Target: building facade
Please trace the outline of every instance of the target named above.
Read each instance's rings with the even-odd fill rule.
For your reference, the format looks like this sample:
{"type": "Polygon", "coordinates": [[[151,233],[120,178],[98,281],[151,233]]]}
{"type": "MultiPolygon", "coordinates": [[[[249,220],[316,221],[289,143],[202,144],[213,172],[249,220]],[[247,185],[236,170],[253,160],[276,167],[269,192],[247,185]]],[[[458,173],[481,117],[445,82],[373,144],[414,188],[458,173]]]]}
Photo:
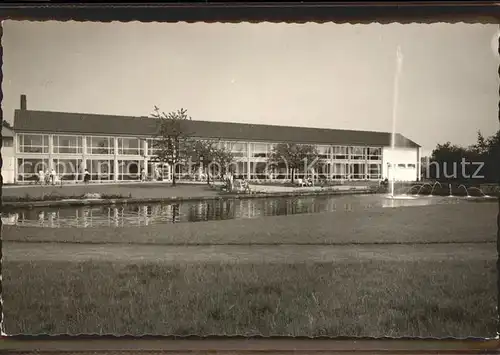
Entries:
{"type": "Polygon", "coordinates": [[[2,126],[2,169],[1,171],[4,184],[13,184],[15,180],[15,162],[14,155],[15,157],[14,138],[14,133],[9,127],[2,126]]]}
{"type": "MultiPolygon", "coordinates": [[[[97,115],[27,110],[25,96],[21,101],[21,108],[15,111],[14,119],[13,148],[11,153],[13,182],[24,183],[35,181],[40,170],[46,171],[54,169],[59,179],[69,182],[81,182],[85,168],[90,172],[92,182],[118,182],[139,180],[142,169],[150,179],[157,170],[161,171],[165,181],[171,180],[174,169],[179,178],[186,178],[195,172],[185,165],[174,168],[155,161],[156,154],[153,142],[158,122],[154,118],[97,115]]],[[[195,138],[219,140],[219,144],[231,150],[236,159],[230,168],[235,174],[247,179],[291,179],[291,171],[286,168],[268,165],[268,158],[274,146],[279,143],[314,144],[319,152],[319,161],[313,169],[317,178],[329,180],[379,180],[387,178],[402,181],[417,181],[420,175],[420,146],[401,135],[396,136],[396,149],[390,148],[391,134],[384,132],[354,131],[200,121],[185,121],[186,129],[195,138]]],[[[307,169],[297,171],[297,178],[307,174],[307,169]]]]}

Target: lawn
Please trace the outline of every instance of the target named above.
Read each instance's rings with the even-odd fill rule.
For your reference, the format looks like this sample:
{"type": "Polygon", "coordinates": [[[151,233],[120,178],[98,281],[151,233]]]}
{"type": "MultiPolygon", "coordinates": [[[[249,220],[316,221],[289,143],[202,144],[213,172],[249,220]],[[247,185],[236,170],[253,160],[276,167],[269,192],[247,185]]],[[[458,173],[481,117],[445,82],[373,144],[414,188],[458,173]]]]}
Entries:
{"type": "Polygon", "coordinates": [[[184,197],[217,196],[219,191],[204,184],[200,185],[196,184],[180,184],[173,186],[168,183],[157,183],[159,184],[147,183],[144,184],[136,183],[134,184],[119,184],[111,185],[85,184],[66,186],[23,186],[6,188],[2,190],[2,199],[4,202],[39,201],[59,200],[65,198],[79,198],[88,193],[99,193],[105,196],[111,196],[114,198],[155,198],[184,197]]]}
{"type": "Polygon", "coordinates": [[[3,266],[3,296],[6,333],[11,334],[69,334],[96,333],[100,334],[225,335],[339,336],[492,337],[496,333],[496,276],[494,260],[442,261],[437,260],[423,262],[365,261],[361,262],[284,264],[188,263],[175,265],[147,261],[136,263],[97,261],[76,262],[8,261],[3,266]]]}

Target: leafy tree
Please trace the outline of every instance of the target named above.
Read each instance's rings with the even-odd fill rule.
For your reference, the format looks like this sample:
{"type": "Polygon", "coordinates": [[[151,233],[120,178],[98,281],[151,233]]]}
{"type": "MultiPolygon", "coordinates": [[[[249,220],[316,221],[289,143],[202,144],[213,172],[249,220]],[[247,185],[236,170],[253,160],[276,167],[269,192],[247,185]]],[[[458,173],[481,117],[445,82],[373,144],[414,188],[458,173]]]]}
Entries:
{"type": "Polygon", "coordinates": [[[213,152],[213,162],[215,162],[220,168],[221,169],[220,174],[223,175],[227,173],[230,165],[235,161],[235,159],[234,155],[231,151],[231,150],[225,147],[216,147],[216,148],[213,152]]]}
{"type": "Polygon", "coordinates": [[[187,155],[186,148],[186,143],[193,132],[188,132],[184,121],[191,120],[191,117],[187,115],[187,110],[182,108],[176,111],[165,113],[155,106],[152,116],[158,120],[158,129],[153,141],[153,145],[156,150],[156,159],[163,163],[169,164],[172,168],[172,185],[176,186],[176,175],[178,166],[185,161],[187,155]]]}
{"type": "Polygon", "coordinates": [[[447,142],[444,144],[438,144],[435,150],[433,150],[430,161],[429,172],[430,177],[441,180],[445,179],[455,179],[456,177],[453,173],[459,173],[458,167],[462,160],[468,156],[468,151],[464,148],[450,143],[452,142],[447,142]]]}
{"type": "Polygon", "coordinates": [[[190,140],[187,145],[188,156],[195,162],[194,166],[198,167],[203,164],[205,173],[207,174],[207,184],[210,184],[210,173],[209,168],[211,164],[216,164],[220,168],[218,172],[220,174],[225,174],[227,170],[228,165],[234,161],[234,156],[230,150],[224,147],[220,147],[220,140],[190,140]]]}
{"type": "MultiPolygon", "coordinates": [[[[477,135],[477,143],[468,147],[461,147],[448,142],[444,144],[438,144],[431,157],[430,172],[430,177],[437,177],[436,169],[440,168],[440,172],[444,172],[454,164],[461,167],[462,159],[469,163],[471,162],[485,164],[480,174],[484,176],[484,180],[491,182],[500,180],[500,130],[486,139],[480,131],[477,135]]],[[[475,164],[474,165],[468,164],[465,172],[470,176],[475,173],[479,165],[475,164]]],[[[459,170],[457,173],[461,173],[459,170]]]]}
{"type": "Polygon", "coordinates": [[[292,177],[292,183],[294,182],[295,172],[304,166],[306,168],[313,167],[317,164],[319,153],[315,146],[311,145],[303,145],[292,143],[281,143],[274,146],[268,158],[268,163],[276,165],[279,167],[283,167],[287,169],[291,169],[292,177]]]}
{"type": "Polygon", "coordinates": [[[12,125],[7,121],[3,120],[2,121],[2,127],[7,127],[5,128],[13,129],[12,125]]]}
{"type": "Polygon", "coordinates": [[[477,134],[477,143],[469,149],[479,155],[482,155],[488,152],[489,147],[488,144],[488,140],[484,138],[484,137],[480,131],[478,131],[477,134]]]}

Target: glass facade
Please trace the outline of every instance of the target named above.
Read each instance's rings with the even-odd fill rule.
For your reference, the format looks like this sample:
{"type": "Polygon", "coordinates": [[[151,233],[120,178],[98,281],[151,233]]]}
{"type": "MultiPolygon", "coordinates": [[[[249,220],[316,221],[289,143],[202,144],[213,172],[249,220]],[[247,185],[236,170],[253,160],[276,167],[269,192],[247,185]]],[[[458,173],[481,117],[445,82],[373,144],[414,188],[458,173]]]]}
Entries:
{"type": "Polygon", "coordinates": [[[45,154],[49,153],[49,136],[40,134],[18,134],[18,153],[26,153],[45,154]]]}
{"type": "Polygon", "coordinates": [[[93,136],[91,137],[87,137],[86,141],[87,147],[87,154],[96,155],[110,155],[114,154],[115,150],[114,143],[114,138],[110,137],[103,137],[93,136]]]}
{"type": "Polygon", "coordinates": [[[118,154],[121,155],[141,155],[142,151],[141,143],[143,142],[137,138],[119,138],[117,139],[118,143],[118,154]]]}
{"type": "Polygon", "coordinates": [[[139,180],[141,175],[141,171],[144,167],[144,162],[137,160],[118,160],[118,180],[122,181],[139,180]]]}
{"type": "Polygon", "coordinates": [[[23,182],[34,182],[38,181],[38,175],[41,170],[45,173],[48,173],[50,168],[48,159],[41,159],[37,158],[33,159],[27,158],[17,158],[17,180],[23,182]]]}
{"type": "Polygon", "coordinates": [[[83,159],[54,159],[54,169],[61,180],[79,181],[83,179],[83,175],[85,167],[83,165],[83,159]]]}
{"type": "Polygon", "coordinates": [[[86,162],[86,167],[90,173],[91,181],[110,181],[114,180],[115,169],[114,160],[110,159],[106,160],[102,159],[88,159],[86,162]]]}
{"type": "MultiPolygon", "coordinates": [[[[154,145],[154,138],[95,136],[83,136],[63,134],[16,134],[17,181],[32,181],[37,179],[37,175],[42,165],[45,171],[54,168],[62,181],[82,181],[84,168],[88,169],[91,175],[91,181],[121,181],[140,180],[141,170],[145,168],[148,178],[154,177],[154,157],[158,151],[154,145]]],[[[319,160],[313,169],[317,178],[327,180],[382,180],[382,147],[332,145],[324,144],[316,146],[319,160]]],[[[276,143],[233,141],[228,140],[217,143],[222,147],[228,149],[233,153],[235,160],[228,169],[240,178],[259,179],[291,179],[291,171],[283,164],[268,164],[267,160],[276,143]]],[[[190,172],[184,167],[177,167],[178,178],[185,178],[188,174],[195,175],[195,171],[190,172]]],[[[295,177],[303,177],[311,174],[302,167],[295,171],[295,177]]],[[[416,164],[406,164],[404,168],[416,169],[416,164]]],[[[218,167],[212,167],[211,171],[213,175],[218,175],[218,167]]],[[[397,167],[403,169],[402,165],[397,167]]]]}
{"type": "Polygon", "coordinates": [[[83,140],[81,136],[57,135],[53,136],[53,153],[58,154],[83,154],[83,140]]]}

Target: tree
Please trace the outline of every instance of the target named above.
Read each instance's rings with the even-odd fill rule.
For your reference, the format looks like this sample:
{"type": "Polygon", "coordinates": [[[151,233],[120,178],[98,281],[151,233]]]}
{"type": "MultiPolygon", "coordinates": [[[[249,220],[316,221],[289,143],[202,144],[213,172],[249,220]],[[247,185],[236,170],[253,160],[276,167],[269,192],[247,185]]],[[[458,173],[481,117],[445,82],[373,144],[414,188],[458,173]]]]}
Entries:
{"type": "Polygon", "coordinates": [[[483,155],[483,154],[487,153],[489,147],[488,146],[488,139],[487,141],[479,130],[477,133],[477,143],[470,148],[471,151],[473,151],[479,155],[483,155]]]}
{"type": "Polygon", "coordinates": [[[198,167],[203,164],[205,173],[207,174],[207,184],[210,184],[210,168],[211,164],[216,164],[219,168],[218,173],[222,175],[226,173],[227,167],[230,164],[234,161],[234,156],[229,149],[220,146],[220,140],[190,140],[187,145],[188,146],[187,153],[189,157],[197,163],[193,164],[198,167]]]}
{"type": "Polygon", "coordinates": [[[469,152],[464,148],[450,143],[452,142],[447,142],[444,144],[438,144],[436,148],[433,151],[430,159],[429,174],[431,178],[443,180],[443,177],[447,179],[456,179],[459,172],[458,167],[461,163],[462,159],[467,157],[469,152]]]}
{"type": "Polygon", "coordinates": [[[309,168],[314,167],[317,163],[319,154],[315,146],[311,145],[303,145],[292,143],[281,143],[274,146],[268,158],[268,163],[277,165],[279,167],[283,167],[288,170],[291,169],[292,177],[291,181],[294,182],[295,172],[300,169],[301,165],[305,167],[304,172],[309,168]]]}
{"type": "Polygon", "coordinates": [[[235,158],[234,159],[234,155],[231,151],[231,150],[225,147],[216,147],[216,148],[213,152],[213,162],[217,164],[220,168],[220,174],[223,175],[227,173],[229,165],[234,162],[235,158]]]}
{"type": "Polygon", "coordinates": [[[153,145],[156,150],[156,159],[160,162],[168,164],[172,167],[172,185],[176,186],[176,177],[177,167],[186,159],[186,143],[193,132],[188,132],[184,121],[191,120],[191,117],[187,115],[187,110],[182,108],[176,111],[165,113],[155,106],[151,117],[158,119],[158,129],[153,141],[153,145]]]}
{"type": "MultiPolygon", "coordinates": [[[[451,165],[455,173],[460,174],[462,159],[468,164],[465,167],[465,172],[469,177],[474,176],[477,180],[479,175],[484,176],[484,180],[490,182],[498,181],[500,177],[500,143],[500,130],[486,139],[479,130],[477,134],[477,142],[466,148],[452,144],[448,142],[444,144],[438,144],[431,157],[430,176],[436,178],[443,178],[436,173],[437,167],[442,172],[448,173],[449,168],[451,165]],[[480,167],[480,171],[476,170],[480,167]]],[[[453,176],[448,175],[448,179],[454,179],[453,176]]],[[[463,176],[460,178],[467,178],[463,176]]]]}
{"type": "Polygon", "coordinates": [[[207,169],[208,165],[212,162],[213,158],[213,150],[214,152],[216,142],[209,140],[190,140],[186,142],[186,154],[191,161],[191,166],[198,168],[203,165],[203,170],[207,176],[207,184],[210,184],[210,175],[207,169]]]}
{"type": "Polygon", "coordinates": [[[7,127],[5,128],[13,129],[12,125],[7,121],[3,120],[2,121],[2,127],[7,127]]]}

